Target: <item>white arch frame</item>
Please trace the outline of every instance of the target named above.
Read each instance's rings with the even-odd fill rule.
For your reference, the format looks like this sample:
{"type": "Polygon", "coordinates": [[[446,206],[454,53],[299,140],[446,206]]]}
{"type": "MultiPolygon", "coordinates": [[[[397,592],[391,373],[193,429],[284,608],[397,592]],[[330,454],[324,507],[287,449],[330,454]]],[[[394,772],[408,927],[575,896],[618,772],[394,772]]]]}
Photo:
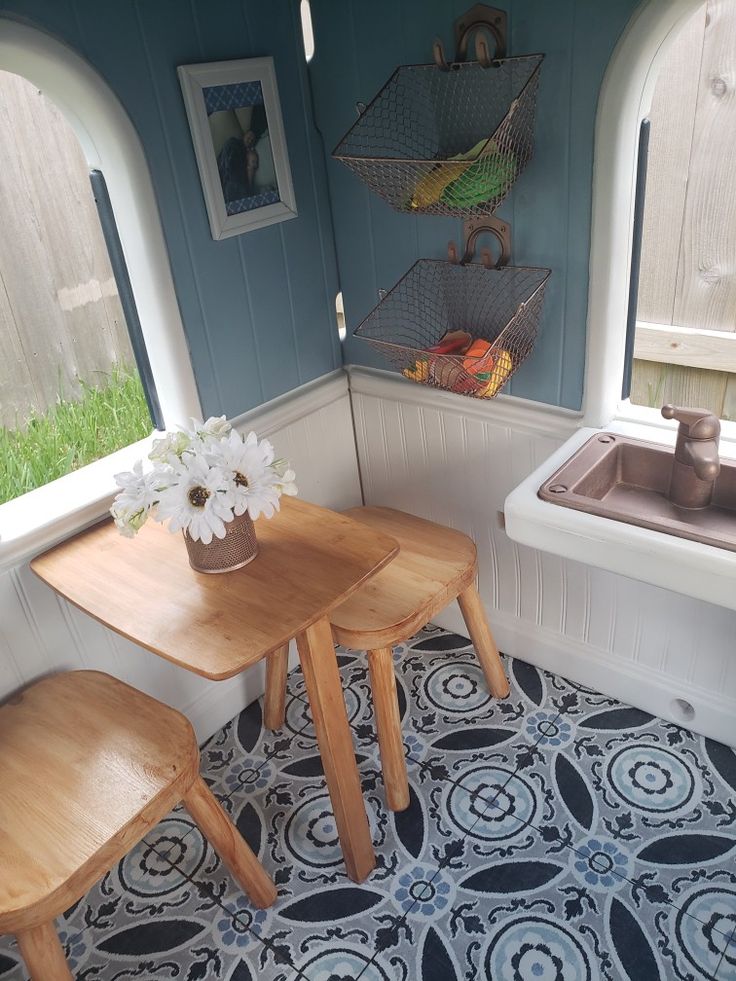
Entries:
{"type": "Polygon", "coordinates": [[[61,109],[77,135],[90,168],[97,168],[104,173],[125,257],[162,412],[169,429],[202,413],[172,278],[156,197],[141,142],[131,121],[115,94],[93,67],[69,47],[40,29],[0,16],[0,69],[24,76],[46,94],[61,109]]]}
{"type": "MultiPolygon", "coordinates": [[[[611,57],[601,89],[596,124],[593,185],[593,198],[584,403],[584,426],[606,427],[619,412],[624,363],[639,132],[641,122],[649,110],[660,62],[683,23],[702,4],[703,0],[648,0],[634,14],[611,57]]],[[[646,416],[646,409],[636,415],[646,416]]]]}
{"type": "MultiPolygon", "coordinates": [[[[169,429],[201,415],[201,408],[178,305],[156,199],[143,149],[136,131],[117,97],[97,72],[71,48],[37,28],[0,15],[0,68],[25,77],[48,95],[63,112],[78,137],[88,164],[104,173],[132,285],[146,347],[164,419],[169,429]]],[[[150,450],[151,436],[0,506],[0,570],[14,567],[35,553],[105,515],[115,490],[113,474],[130,467],[150,450]]]]}

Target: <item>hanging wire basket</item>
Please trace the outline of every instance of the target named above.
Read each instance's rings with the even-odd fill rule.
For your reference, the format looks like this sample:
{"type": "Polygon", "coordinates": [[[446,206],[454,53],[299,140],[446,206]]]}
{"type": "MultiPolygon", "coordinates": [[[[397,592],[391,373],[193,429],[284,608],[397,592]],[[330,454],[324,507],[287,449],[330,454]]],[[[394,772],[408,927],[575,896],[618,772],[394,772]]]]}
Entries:
{"type": "Polygon", "coordinates": [[[468,217],[491,215],[502,202],[531,157],[539,75],[543,54],[505,58],[505,13],[479,3],[455,23],[457,49],[454,62],[446,62],[441,43],[435,41],[435,64],[399,66],[336,147],[332,155],[343,162],[394,209],[401,212],[468,217]],[[465,61],[470,35],[476,34],[476,61],[465,61]],[[495,59],[491,59],[483,30],[490,31],[496,42],[495,59]]]}
{"type": "Polygon", "coordinates": [[[493,398],[532,352],[537,335],[549,268],[509,266],[510,234],[509,225],[496,219],[466,223],[466,252],[460,260],[453,242],[448,249],[448,261],[419,259],[355,330],[355,336],[364,339],[412,381],[478,398],[493,398]],[[476,238],[485,231],[497,237],[502,251],[495,266],[487,249],[481,253],[482,263],[472,263],[476,238]]]}

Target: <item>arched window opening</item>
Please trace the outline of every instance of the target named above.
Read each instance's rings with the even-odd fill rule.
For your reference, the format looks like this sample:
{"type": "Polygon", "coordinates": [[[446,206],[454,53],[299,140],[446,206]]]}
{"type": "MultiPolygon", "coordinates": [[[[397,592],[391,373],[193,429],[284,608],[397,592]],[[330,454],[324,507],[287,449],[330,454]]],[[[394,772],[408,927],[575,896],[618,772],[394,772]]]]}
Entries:
{"type": "Polygon", "coordinates": [[[158,412],[158,401],[150,374],[114,220],[102,174],[89,169],[75,133],[57,107],[24,77],[0,70],[0,215],[0,451],[0,505],[147,436],[153,428],[151,410],[158,412]],[[142,362],[150,391],[145,392],[136,362],[142,362]]]}
{"type": "MultiPolygon", "coordinates": [[[[0,19],[0,70],[26,79],[55,106],[75,132],[86,164],[84,208],[90,208],[89,171],[104,174],[104,185],[98,180],[96,194],[102,212],[114,221],[97,234],[107,240],[108,267],[95,266],[91,275],[55,289],[57,301],[80,311],[98,302],[98,290],[103,303],[113,304],[110,269],[126,316],[134,357],[140,367],[143,362],[136,344],[144,341],[150,379],[143,378],[151,393],[153,379],[161,418],[151,398],[156,423],[171,429],[202,413],[175,290],[157,202],[140,138],[118,98],[89,62],[45,32],[6,16],[0,19]]],[[[139,441],[0,505],[0,568],[11,566],[64,534],[68,534],[103,515],[116,486],[112,476],[145,455],[153,437],[151,416],[145,405],[141,412],[150,435],[139,441]]],[[[58,201],[47,193],[42,205],[54,216],[58,201]]],[[[72,378],[86,380],[81,372],[72,372],[72,378]]],[[[53,166],[64,159],[60,149],[53,166]]],[[[0,324],[4,316],[0,299],[0,324]]],[[[94,338],[102,345],[103,334],[94,338]]]]}
{"type": "Polygon", "coordinates": [[[736,0],[706,0],[679,28],[660,65],[648,115],[649,135],[639,251],[635,239],[633,259],[640,250],[636,291],[633,282],[631,304],[636,320],[628,325],[634,342],[630,397],[632,403],[658,409],[666,402],[707,409],[723,419],[736,418],[736,231],[732,206],[736,198],[736,127],[733,120],[733,80],[736,76],[736,0]]]}
{"type": "Polygon", "coordinates": [[[621,392],[634,345],[631,333],[627,339],[627,316],[633,309],[632,323],[636,323],[636,304],[631,302],[631,288],[636,279],[634,229],[640,173],[638,164],[642,122],[649,117],[656,82],[664,63],[689,19],[703,6],[703,0],[649,0],[636,9],[611,58],[602,84],[596,120],[584,410],[584,424],[604,428],[616,418],[649,426],[672,428],[653,407],[632,404],[621,392]]]}

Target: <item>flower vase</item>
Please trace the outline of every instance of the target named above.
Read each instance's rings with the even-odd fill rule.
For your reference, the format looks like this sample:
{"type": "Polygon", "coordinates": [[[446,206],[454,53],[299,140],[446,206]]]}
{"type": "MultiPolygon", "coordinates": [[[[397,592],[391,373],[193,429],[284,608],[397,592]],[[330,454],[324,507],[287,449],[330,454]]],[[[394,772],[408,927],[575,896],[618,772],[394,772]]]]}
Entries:
{"type": "Polygon", "coordinates": [[[244,567],[256,558],[258,553],[258,544],[254,524],[247,511],[242,515],[235,517],[225,525],[226,533],[224,538],[213,537],[210,543],[206,544],[201,541],[194,541],[187,530],[183,532],[188,554],[190,566],[198,572],[210,574],[233,571],[244,567]]]}

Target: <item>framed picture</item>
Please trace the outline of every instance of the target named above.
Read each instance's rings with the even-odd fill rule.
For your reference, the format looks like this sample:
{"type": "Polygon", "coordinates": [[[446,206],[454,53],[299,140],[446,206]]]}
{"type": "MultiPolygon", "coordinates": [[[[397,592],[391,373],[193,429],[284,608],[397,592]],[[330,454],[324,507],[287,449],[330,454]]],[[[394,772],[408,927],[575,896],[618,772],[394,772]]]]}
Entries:
{"type": "Polygon", "coordinates": [[[297,215],[277,88],[273,59],[266,57],[252,59],[180,66],[178,70],[212,234],[216,240],[225,238],[291,218],[297,215]]]}

